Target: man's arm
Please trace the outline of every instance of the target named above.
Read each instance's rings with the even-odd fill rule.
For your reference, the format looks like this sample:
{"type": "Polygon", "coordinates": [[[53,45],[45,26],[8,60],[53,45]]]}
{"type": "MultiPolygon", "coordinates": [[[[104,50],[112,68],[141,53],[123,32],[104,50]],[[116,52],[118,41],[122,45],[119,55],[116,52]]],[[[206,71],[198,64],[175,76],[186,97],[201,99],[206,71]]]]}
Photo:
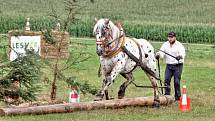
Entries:
{"type": "Polygon", "coordinates": [[[180,43],[179,50],[179,54],[178,55],[181,59],[185,58],[185,54],[186,56],[185,51],[185,50],[184,46],[180,43]]]}
{"type": "MultiPolygon", "coordinates": [[[[158,51],[155,56],[157,58],[155,59],[164,58],[165,53],[164,53],[160,51],[158,51]]],[[[165,51],[166,46],[165,43],[163,43],[160,49],[160,50],[165,51]]]]}

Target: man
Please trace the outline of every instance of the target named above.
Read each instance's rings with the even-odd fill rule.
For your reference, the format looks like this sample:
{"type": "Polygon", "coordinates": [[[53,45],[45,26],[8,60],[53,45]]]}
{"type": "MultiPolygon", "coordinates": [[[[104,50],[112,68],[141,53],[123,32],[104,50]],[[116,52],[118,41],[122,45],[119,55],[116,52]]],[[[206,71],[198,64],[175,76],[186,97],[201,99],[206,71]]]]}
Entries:
{"type": "Polygon", "coordinates": [[[167,86],[167,88],[165,88],[165,95],[170,95],[171,88],[170,85],[171,79],[173,75],[174,77],[174,82],[175,96],[175,100],[178,101],[180,100],[181,92],[180,87],[180,83],[183,66],[185,55],[185,49],[183,45],[178,41],[176,39],[176,34],[175,32],[172,32],[168,33],[168,41],[164,42],[159,51],[159,52],[156,53],[156,59],[163,58],[164,58],[165,62],[166,62],[165,77],[165,86],[167,86]]]}

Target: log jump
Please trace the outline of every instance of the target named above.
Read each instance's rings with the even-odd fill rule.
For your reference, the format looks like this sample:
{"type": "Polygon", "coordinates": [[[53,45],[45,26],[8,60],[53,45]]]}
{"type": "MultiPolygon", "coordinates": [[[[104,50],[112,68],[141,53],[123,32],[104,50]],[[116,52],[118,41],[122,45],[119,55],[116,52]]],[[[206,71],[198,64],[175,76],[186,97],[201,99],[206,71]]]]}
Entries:
{"type": "MultiPolygon", "coordinates": [[[[25,107],[7,108],[0,108],[0,115],[6,115],[4,116],[11,115],[17,115],[36,114],[41,114],[60,113],[68,113],[76,111],[88,110],[103,109],[112,109],[136,106],[152,106],[154,101],[154,97],[137,97],[133,98],[115,99],[111,100],[95,101],[88,102],[74,103],[57,104],[53,105],[48,105],[29,107],[25,107]]],[[[164,95],[166,96],[160,96],[160,104],[161,106],[165,106],[169,105],[173,103],[174,99],[173,97],[169,95],[164,95]]]]}

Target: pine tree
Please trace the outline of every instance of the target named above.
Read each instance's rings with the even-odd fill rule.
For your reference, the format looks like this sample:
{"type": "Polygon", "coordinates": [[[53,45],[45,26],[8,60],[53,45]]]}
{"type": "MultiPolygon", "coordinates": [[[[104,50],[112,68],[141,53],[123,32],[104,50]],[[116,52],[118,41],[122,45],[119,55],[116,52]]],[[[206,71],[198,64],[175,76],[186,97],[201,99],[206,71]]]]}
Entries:
{"type": "MultiPolygon", "coordinates": [[[[50,95],[51,100],[55,100],[56,98],[57,91],[57,87],[56,83],[58,79],[68,80],[67,81],[68,85],[70,85],[71,84],[71,77],[67,78],[64,76],[63,71],[64,70],[69,69],[73,65],[78,64],[87,60],[88,58],[89,60],[90,54],[88,53],[79,53],[77,58],[74,57],[74,53],[71,54],[73,54],[72,58],[70,55],[66,63],[68,65],[62,68],[59,67],[59,61],[60,57],[61,45],[62,40],[60,40],[57,45],[56,48],[58,51],[57,57],[53,66],[54,67],[53,72],[53,80],[51,86],[51,97],[50,95]],[[70,62],[70,63],[67,62],[71,61],[70,62]],[[70,81],[68,81],[69,79],[70,81]]],[[[74,23],[78,21],[77,15],[80,14],[79,11],[79,10],[84,7],[79,4],[80,0],[64,0],[65,7],[65,11],[67,14],[66,18],[65,19],[61,19],[64,18],[57,14],[57,12],[52,6],[52,13],[49,15],[51,16],[57,21],[58,29],[56,30],[64,32],[67,31],[70,24],[76,24],[74,23]],[[61,28],[60,30],[59,24],[63,26],[61,28]]],[[[90,88],[94,88],[86,82],[84,84],[78,83],[81,88],[87,92],[94,94],[94,89],[90,89],[90,88]],[[84,89],[84,88],[88,88],[89,89],[84,89]]],[[[55,44],[56,41],[54,39],[51,35],[52,34],[48,34],[49,30],[46,30],[46,32],[44,34],[49,43],[55,44]]],[[[90,0],[90,2],[94,2],[94,0],[90,0]]],[[[63,40],[63,37],[62,38],[63,40]]]]}
{"type": "Polygon", "coordinates": [[[24,56],[21,54],[13,61],[1,64],[1,68],[0,69],[1,73],[0,84],[0,100],[9,103],[19,103],[22,101],[31,101],[36,100],[36,95],[38,92],[40,88],[39,87],[38,81],[40,80],[40,60],[38,54],[35,53],[34,50],[26,50],[26,55],[24,56]]]}

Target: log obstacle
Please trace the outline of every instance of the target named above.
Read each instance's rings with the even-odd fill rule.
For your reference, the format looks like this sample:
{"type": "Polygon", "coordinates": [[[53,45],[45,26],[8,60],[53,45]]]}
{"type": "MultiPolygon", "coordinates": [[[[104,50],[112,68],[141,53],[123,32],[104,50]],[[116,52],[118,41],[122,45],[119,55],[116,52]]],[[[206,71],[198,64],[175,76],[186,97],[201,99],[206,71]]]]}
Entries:
{"type": "MultiPolygon", "coordinates": [[[[152,106],[154,101],[154,97],[137,97],[135,98],[114,99],[112,100],[94,101],[90,102],[72,103],[59,104],[51,105],[38,106],[30,107],[25,107],[7,108],[0,108],[0,114],[1,116],[5,115],[17,115],[36,114],[41,114],[60,113],[66,113],[83,110],[105,109],[112,109],[128,107],[135,106],[152,106]]],[[[172,104],[174,100],[174,98],[173,97],[169,95],[164,95],[166,96],[160,96],[160,105],[166,106],[172,104]]]]}

